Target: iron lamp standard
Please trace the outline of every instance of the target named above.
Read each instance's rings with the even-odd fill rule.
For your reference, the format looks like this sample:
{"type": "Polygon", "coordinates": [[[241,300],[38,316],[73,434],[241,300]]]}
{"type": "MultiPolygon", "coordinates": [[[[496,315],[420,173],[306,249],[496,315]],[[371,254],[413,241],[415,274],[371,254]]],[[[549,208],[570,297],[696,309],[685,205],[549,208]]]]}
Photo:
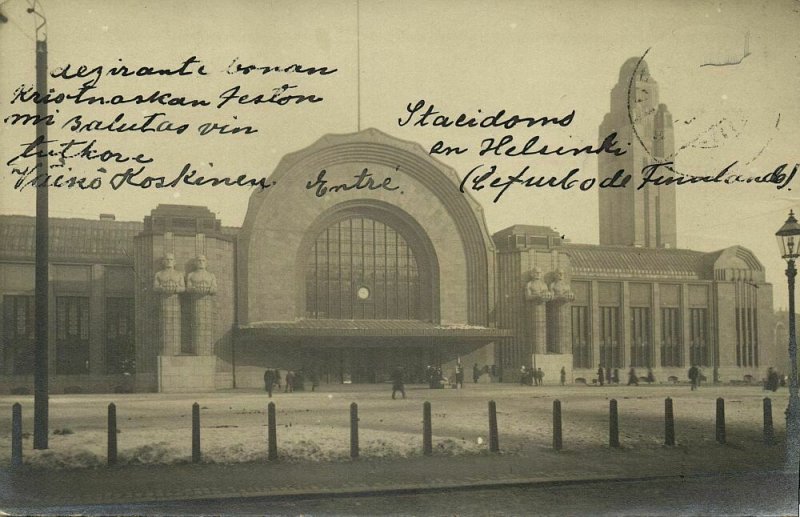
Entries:
{"type": "Polygon", "coordinates": [[[798,379],[794,289],[797,272],[795,261],[800,255],[800,225],[791,210],[789,217],[776,234],[782,257],[787,261],[786,275],[788,282],[789,308],[789,343],[788,348],[790,365],[789,402],[786,414],[787,419],[786,426],[787,439],[786,444],[786,468],[792,472],[797,472],[800,465],[800,397],[798,393],[798,379]]]}

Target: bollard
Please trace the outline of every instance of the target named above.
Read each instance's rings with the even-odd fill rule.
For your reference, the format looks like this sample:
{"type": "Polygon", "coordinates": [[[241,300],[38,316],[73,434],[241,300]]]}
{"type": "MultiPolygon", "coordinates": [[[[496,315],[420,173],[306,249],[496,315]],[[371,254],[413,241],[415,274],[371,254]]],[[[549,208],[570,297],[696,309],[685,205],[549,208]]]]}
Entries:
{"type": "Polygon", "coordinates": [[[423,405],[423,455],[432,455],[432,433],[431,410],[431,404],[427,400],[423,405]]]}
{"type": "Polygon", "coordinates": [[[198,403],[194,403],[192,407],[192,463],[199,463],[201,459],[200,444],[200,408],[198,403]]]}
{"type": "Polygon", "coordinates": [[[726,444],[725,418],[724,399],[720,397],[716,399],[716,441],[721,444],[726,444]]]}
{"type": "Polygon", "coordinates": [[[618,412],[617,399],[611,399],[609,402],[609,447],[620,448],[619,437],[618,412]]]}
{"type": "Polygon", "coordinates": [[[357,405],[354,401],[350,406],[350,457],[353,459],[357,459],[359,455],[358,416],[358,409],[357,405]]]}
{"type": "Polygon", "coordinates": [[[114,403],[110,403],[108,406],[108,423],[107,446],[107,462],[108,466],[114,466],[117,462],[117,430],[116,411],[116,407],[114,403]]]}
{"type": "Polygon", "coordinates": [[[499,442],[495,401],[489,401],[488,405],[489,415],[489,438],[490,452],[499,452],[499,442]]]}
{"type": "Polygon", "coordinates": [[[276,427],[275,405],[273,401],[268,404],[268,460],[272,461],[278,458],[277,448],[276,427]]]}
{"type": "Polygon", "coordinates": [[[771,399],[767,397],[763,399],[763,426],[764,444],[768,446],[774,445],[774,433],[772,415],[771,399]]]}
{"type": "Polygon", "coordinates": [[[561,408],[561,404],[560,400],[554,400],[553,405],[553,448],[556,450],[562,450],[562,427],[561,408]]]}
{"type": "Polygon", "coordinates": [[[19,467],[23,464],[22,453],[22,410],[20,402],[12,405],[12,467],[19,467]]]}
{"type": "Polygon", "coordinates": [[[665,400],[665,446],[674,446],[675,444],[674,413],[673,412],[673,402],[671,398],[667,397],[665,400]]]}

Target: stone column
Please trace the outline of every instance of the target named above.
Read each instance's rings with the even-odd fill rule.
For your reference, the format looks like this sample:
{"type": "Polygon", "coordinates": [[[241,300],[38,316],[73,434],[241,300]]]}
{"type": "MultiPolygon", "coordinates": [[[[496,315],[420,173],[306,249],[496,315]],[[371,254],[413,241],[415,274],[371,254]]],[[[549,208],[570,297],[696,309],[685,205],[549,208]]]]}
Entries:
{"type": "Polygon", "coordinates": [[[177,293],[161,293],[160,308],[160,321],[161,355],[170,356],[178,355],[181,350],[181,313],[180,298],[177,293]]]}
{"type": "Polygon", "coordinates": [[[556,343],[557,353],[571,353],[570,330],[571,323],[570,312],[571,302],[574,300],[575,296],[571,289],[569,282],[564,279],[564,271],[560,269],[556,272],[556,281],[550,287],[553,298],[551,306],[556,313],[557,330],[556,343]]]}
{"type": "Polygon", "coordinates": [[[530,279],[525,288],[525,298],[530,303],[530,308],[528,312],[531,326],[532,326],[532,354],[542,354],[546,352],[547,323],[546,318],[546,304],[553,297],[547,285],[541,278],[541,270],[535,267],[530,274],[530,279]]]}
{"type": "Polygon", "coordinates": [[[214,338],[213,334],[216,315],[216,306],[214,298],[217,288],[215,275],[207,271],[207,259],[203,254],[196,258],[196,269],[187,276],[186,287],[192,301],[192,344],[195,354],[203,356],[213,355],[214,338]]]}
{"type": "Polygon", "coordinates": [[[161,355],[168,356],[174,356],[180,354],[181,348],[181,307],[179,294],[185,291],[185,286],[183,275],[174,269],[175,258],[173,254],[167,253],[164,258],[164,269],[156,273],[154,281],[154,290],[160,297],[160,325],[161,355]]]}
{"type": "Polygon", "coordinates": [[[546,315],[546,304],[544,300],[531,301],[531,306],[530,310],[532,330],[532,354],[542,354],[546,353],[547,326],[546,315]]]}

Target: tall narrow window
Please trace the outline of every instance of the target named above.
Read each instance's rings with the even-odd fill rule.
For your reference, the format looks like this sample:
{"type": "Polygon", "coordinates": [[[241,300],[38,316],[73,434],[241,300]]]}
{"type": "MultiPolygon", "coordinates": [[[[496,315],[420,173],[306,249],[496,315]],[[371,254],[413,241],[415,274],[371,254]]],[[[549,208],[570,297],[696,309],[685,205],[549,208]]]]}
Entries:
{"type": "Polygon", "coordinates": [[[619,311],[619,307],[600,307],[600,363],[603,367],[620,368],[624,367],[621,340],[620,341],[619,311]]]}
{"type": "Polygon", "coordinates": [[[56,370],[58,374],[79,374],[88,373],[89,369],[89,297],[56,297],[56,370]]]}
{"type": "Polygon", "coordinates": [[[707,309],[703,308],[692,308],[690,311],[690,349],[691,361],[694,365],[701,366],[710,366],[708,340],[707,317],[707,309]]]}
{"type": "Polygon", "coordinates": [[[106,368],[108,373],[133,373],[135,366],[134,361],[135,357],[134,338],[134,300],[130,298],[106,298],[106,368]]]}
{"type": "Polygon", "coordinates": [[[652,346],[650,316],[650,307],[631,307],[631,335],[630,358],[630,365],[638,367],[652,367],[652,346]]]}
{"type": "Polygon", "coordinates": [[[683,366],[682,355],[682,349],[683,343],[681,330],[680,311],[678,307],[666,307],[661,309],[661,366],[666,367],[679,367],[683,366]]]}
{"type": "Polygon", "coordinates": [[[34,373],[34,297],[22,295],[5,295],[3,299],[4,316],[3,357],[5,371],[15,375],[29,375],[34,373]]]}
{"type": "Polygon", "coordinates": [[[573,348],[573,368],[590,368],[594,365],[591,355],[590,325],[588,315],[590,309],[586,306],[571,306],[571,315],[573,348]]]}

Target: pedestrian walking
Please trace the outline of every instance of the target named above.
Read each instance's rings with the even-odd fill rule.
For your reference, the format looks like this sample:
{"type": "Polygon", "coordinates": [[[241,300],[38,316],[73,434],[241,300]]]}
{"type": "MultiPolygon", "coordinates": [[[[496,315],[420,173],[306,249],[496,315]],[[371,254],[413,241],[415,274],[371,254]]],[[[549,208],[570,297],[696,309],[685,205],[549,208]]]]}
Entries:
{"type": "Polygon", "coordinates": [[[628,381],[627,385],[630,386],[630,385],[634,385],[638,386],[639,384],[638,378],[634,367],[631,367],[628,373],[628,381]]]}
{"type": "Polygon", "coordinates": [[[693,364],[688,371],[688,376],[691,383],[691,391],[697,390],[699,383],[699,369],[693,364]]]}
{"type": "Polygon", "coordinates": [[[391,377],[392,383],[392,399],[396,399],[396,394],[399,390],[404,400],[406,397],[404,387],[403,374],[402,370],[399,366],[394,369],[391,377]]]}
{"type": "Polygon", "coordinates": [[[618,384],[620,383],[619,370],[618,368],[614,368],[613,372],[613,376],[612,379],[614,384],[618,384]]]}
{"type": "Polygon", "coordinates": [[[565,386],[566,378],[566,373],[565,368],[563,365],[560,371],[560,382],[561,386],[565,386]]]}
{"type": "Polygon", "coordinates": [[[599,385],[602,387],[604,384],[605,373],[601,363],[598,368],[597,373],[599,385]]]}
{"type": "Polygon", "coordinates": [[[648,384],[651,384],[655,382],[655,379],[654,374],[652,370],[652,368],[648,367],[647,374],[647,380],[648,384]]]}
{"type": "Polygon", "coordinates": [[[456,366],[456,376],[455,383],[458,388],[463,389],[463,380],[464,376],[463,367],[459,359],[456,366]]]}
{"type": "Polygon", "coordinates": [[[269,398],[273,397],[272,396],[273,387],[275,383],[275,372],[271,369],[266,369],[264,375],[265,390],[268,394],[269,398]]]}
{"type": "Polygon", "coordinates": [[[480,375],[480,370],[477,363],[474,363],[473,370],[473,382],[476,383],[478,382],[480,375]]]}

